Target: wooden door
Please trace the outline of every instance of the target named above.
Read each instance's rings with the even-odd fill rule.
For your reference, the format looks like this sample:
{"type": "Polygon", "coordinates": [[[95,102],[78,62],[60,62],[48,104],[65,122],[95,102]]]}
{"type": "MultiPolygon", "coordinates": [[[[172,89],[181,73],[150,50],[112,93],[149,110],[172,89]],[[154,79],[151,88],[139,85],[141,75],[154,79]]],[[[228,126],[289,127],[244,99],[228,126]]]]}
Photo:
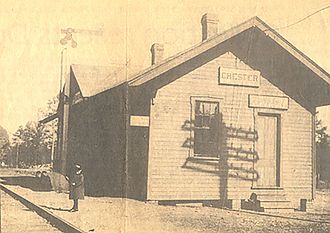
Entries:
{"type": "Polygon", "coordinates": [[[279,177],[280,179],[279,147],[280,139],[279,128],[280,120],[279,116],[270,114],[263,114],[259,113],[257,117],[257,124],[258,138],[256,147],[258,155],[258,159],[255,164],[255,169],[258,174],[256,184],[257,187],[263,187],[267,188],[272,187],[279,187],[280,183],[279,177]]]}

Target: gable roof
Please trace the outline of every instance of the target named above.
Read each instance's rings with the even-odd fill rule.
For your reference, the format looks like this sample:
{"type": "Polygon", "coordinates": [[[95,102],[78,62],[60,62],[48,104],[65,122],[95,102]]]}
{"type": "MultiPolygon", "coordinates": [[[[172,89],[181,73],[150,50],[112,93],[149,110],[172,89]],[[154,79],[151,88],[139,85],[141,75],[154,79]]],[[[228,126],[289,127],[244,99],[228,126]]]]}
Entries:
{"type": "Polygon", "coordinates": [[[244,31],[254,27],[258,28],[297,59],[321,78],[330,85],[330,75],[313,61],[299,50],[263,21],[259,17],[254,17],[224,32],[198,44],[184,51],[166,59],[162,62],[156,65],[154,65],[148,68],[134,76],[130,77],[128,82],[130,86],[138,86],[147,82],[153,79],[179,65],[197,56],[202,53],[235,36],[244,31]]]}
{"type": "Polygon", "coordinates": [[[127,81],[126,70],[126,65],[106,66],[98,66],[80,65],[74,64],[76,65],[71,65],[72,72],[73,72],[80,89],[81,93],[83,97],[90,97],[107,90],[117,86],[127,81]]]}
{"type": "Polygon", "coordinates": [[[330,75],[323,69],[289,42],[273,29],[258,17],[254,17],[236,26],[202,42],[192,47],[166,59],[161,62],[133,75],[137,67],[129,69],[124,65],[102,66],[72,65],[71,68],[75,76],[83,97],[90,97],[120,85],[126,82],[132,87],[141,85],[156,78],[179,65],[209,50],[243,32],[252,28],[257,28],[270,38],[313,72],[328,84],[330,85],[330,75]]]}

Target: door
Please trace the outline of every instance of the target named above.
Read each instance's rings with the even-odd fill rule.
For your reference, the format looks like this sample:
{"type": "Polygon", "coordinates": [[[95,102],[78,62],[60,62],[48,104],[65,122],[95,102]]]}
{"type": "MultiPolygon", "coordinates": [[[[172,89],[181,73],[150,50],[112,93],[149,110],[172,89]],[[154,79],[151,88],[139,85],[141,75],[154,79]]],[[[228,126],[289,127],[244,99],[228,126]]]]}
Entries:
{"type": "Polygon", "coordinates": [[[257,125],[258,138],[256,147],[258,155],[258,158],[255,164],[255,170],[257,173],[256,187],[262,187],[267,188],[276,187],[280,186],[280,134],[280,119],[279,115],[271,114],[267,114],[259,113],[257,117],[256,127],[257,125]]]}

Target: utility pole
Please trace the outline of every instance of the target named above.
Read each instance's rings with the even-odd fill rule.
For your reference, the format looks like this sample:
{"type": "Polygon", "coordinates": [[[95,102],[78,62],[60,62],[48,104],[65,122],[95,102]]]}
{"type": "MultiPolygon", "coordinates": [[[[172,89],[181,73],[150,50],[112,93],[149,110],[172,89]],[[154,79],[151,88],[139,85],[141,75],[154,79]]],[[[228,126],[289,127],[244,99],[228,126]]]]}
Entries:
{"type": "Polygon", "coordinates": [[[53,129],[52,140],[51,156],[51,162],[50,160],[51,164],[51,167],[54,168],[54,163],[55,147],[55,138],[56,134],[55,133],[55,129],[53,129]]]}
{"type": "MultiPolygon", "coordinates": [[[[61,54],[61,66],[60,89],[61,113],[58,118],[59,120],[57,149],[59,166],[58,167],[59,172],[65,175],[66,174],[68,155],[69,125],[69,120],[71,93],[70,94],[71,83],[71,79],[70,74],[67,73],[67,47],[63,47],[61,54]],[[62,84],[64,78],[66,84],[62,94],[62,84]]],[[[72,48],[76,48],[78,44],[76,40],[75,41],[72,35],[76,33],[83,34],[87,34],[100,36],[104,34],[102,30],[94,30],[80,29],[69,28],[65,29],[61,29],[61,33],[66,35],[60,40],[60,44],[64,46],[70,44],[72,48]]]]}

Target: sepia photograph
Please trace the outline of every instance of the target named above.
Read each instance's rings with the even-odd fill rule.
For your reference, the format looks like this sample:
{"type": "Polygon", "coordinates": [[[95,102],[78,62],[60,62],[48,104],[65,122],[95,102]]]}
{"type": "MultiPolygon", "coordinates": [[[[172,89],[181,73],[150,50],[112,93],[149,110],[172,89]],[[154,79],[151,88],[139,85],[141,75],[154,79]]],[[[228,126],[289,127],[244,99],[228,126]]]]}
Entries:
{"type": "Polygon", "coordinates": [[[275,1],[247,0],[140,0],[83,0],[79,1],[67,0],[0,0],[0,233],[46,233],[51,232],[78,233],[261,233],[265,232],[326,233],[330,230],[330,0],[279,0],[275,1]]]}

